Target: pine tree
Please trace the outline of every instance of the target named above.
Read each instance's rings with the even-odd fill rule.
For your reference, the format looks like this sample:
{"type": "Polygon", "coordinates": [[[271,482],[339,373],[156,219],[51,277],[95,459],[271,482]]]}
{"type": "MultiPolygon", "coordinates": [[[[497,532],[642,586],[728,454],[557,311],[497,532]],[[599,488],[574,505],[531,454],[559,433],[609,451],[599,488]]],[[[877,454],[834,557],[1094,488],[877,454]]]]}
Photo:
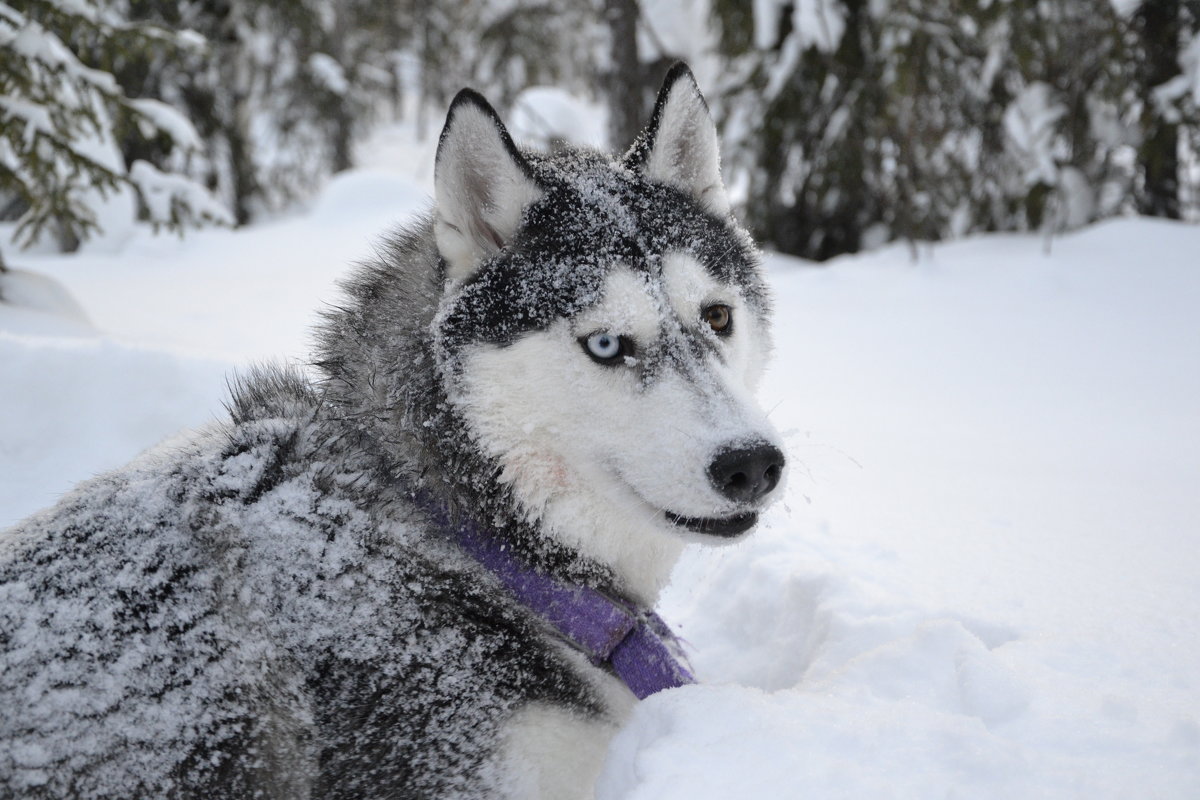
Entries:
{"type": "MultiPolygon", "coordinates": [[[[1142,5],[1140,39],[1132,21],[1107,0],[780,0],[755,3],[752,12],[731,0],[714,0],[722,51],[730,66],[719,106],[731,182],[746,187],[744,213],[760,237],[784,251],[819,260],[892,239],[936,240],[978,231],[1015,230],[1057,231],[1139,207],[1154,214],[1171,210],[1154,197],[1179,194],[1168,182],[1180,173],[1173,126],[1192,119],[1192,93],[1183,75],[1191,46],[1150,57],[1146,25],[1149,4],[1172,19],[1173,28],[1155,22],[1153,38],[1186,39],[1193,0],[1156,0],[1142,5]]],[[[1177,129],[1185,145],[1197,129],[1193,121],[1177,129]]],[[[1200,74],[1200,44],[1194,57],[1200,74]]]]}
{"type": "Polygon", "coordinates": [[[632,143],[646,122],[637,35],[638,22],[640,13],[637,0],[604,0],[604,13],[609,29],[611,71],[608,77],[607,91],[610,123],[609,139],[619,145],[632,143]]]}
{"type": "Polygon", "coordinates": [[[164,151],[183,153],[197,150],[201,143],[192,124],[174,108],[155,99],[131,99],[106,65],[154,52],[173,51],[203,46],[193,39],[150,26],[132,24],[94,0],[78,0],[68,5],[44,0],[27,0],[18,4],[0,2],[0,202],[9,215],[18,216],[17,242],[26,245],[49,233],[67,250],[98,230],[94,201],[126,189],[134,191],[144,217],[156,224],[177,230],[189,225],[230,222],[229,214],[204,188],[177,173],[162,170],[141,159],[126,165],[114,143],[125,137],[151,139],[164,151]]]}
{"type": "MultiPolygon", "coordinates": [[[[261,213],[278,211],[311,195],[328,175],[352,167],[355,144],[383,114],[397,114],[406,79],[415,90],[423,130],[430,131],[454,93],[467,84],[486,91],[502,108],[528,85],[553,84],[589,89],[577,53],[590,49],[586,19],[591,0],[560,0],[551,14],[543,2],[475,0],[433,5],[417,0],[380,3],[373,0],[239,0],[114,0],[131,18],[158,26],[196,31],[209,42],[207,51],[169,60],[156,53],[143,63],[129,62],[119,76],[145,94],[180,107],[197,126],[205,151],[185,165],[193,177],[209,184],[234,211],[238,224],[245,224],[261,213]]],[[[165,153],[147,151],[144,142],[124,141],[125,155],[168,164],[165,153]]]]}
{"type": "Polygon", "coordinates": [[[1182,180],[1186,168],[1180,159],[1181,149],[1194,159],[1200,145],[1200,0],[1146,0],[1138,3],[1131,16],[1131,26],[1135,34],[1138,55],[1137,86],[1144,101],[1141,118],[1142,138],[1137,152],[1141,175],[1138,208],[1141,213],[1178,219],[1184,215],[1184,192],[1196,190],[1182,180]]]}

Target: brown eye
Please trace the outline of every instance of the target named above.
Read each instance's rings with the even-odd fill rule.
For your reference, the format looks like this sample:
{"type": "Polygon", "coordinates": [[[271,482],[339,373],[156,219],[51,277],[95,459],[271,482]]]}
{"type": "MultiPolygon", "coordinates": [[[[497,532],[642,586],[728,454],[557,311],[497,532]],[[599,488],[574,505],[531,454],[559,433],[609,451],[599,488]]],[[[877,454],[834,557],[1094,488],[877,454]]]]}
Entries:
{"type": "Polygon", "coordinates": [[[702,312],[702,318],[712,329],[717,335],[728,335],[731,331],[732,311],[729,306],[721,304],[716,304],[705,308],[702,312]]]}

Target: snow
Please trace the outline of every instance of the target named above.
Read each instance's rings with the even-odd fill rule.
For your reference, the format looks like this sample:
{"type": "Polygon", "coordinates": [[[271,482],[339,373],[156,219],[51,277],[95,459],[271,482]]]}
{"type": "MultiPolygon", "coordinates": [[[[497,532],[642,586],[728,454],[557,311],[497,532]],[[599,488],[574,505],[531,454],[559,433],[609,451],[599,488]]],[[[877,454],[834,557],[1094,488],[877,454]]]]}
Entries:
{"type": "Polygon", "coordinates": [[[203,426],[222,413],[226,377],[233,365],[228,362],[182,355],[158,349],[120,344],[107,337],[82,335],[78,323],[63,326],[74,335],[46,334],[49,326],[28,318],[48,315],[16,312],[0,307],[0,363],[5,364],[6,378],[0,385],[0,489],[0,529],[53,502],[74,483],[125,463],[132,455],[183,428],[203,426]],[[10,333],[12,323],[29,332],[21,334],[10,333]]]}
{"type": "Polygon", "coordinates": [[[1162,84],[1154,89],[1154,95],[1159,105],[1166,105],[1190,93],[1193,103],[1200,104],[1200,35],[1195,35],[1182,47],[1178,59],[1180,74],[1162,84]]]}
{"type": "Polygon", "coordinates": [[[1142,0],[1110,0],[1112,7],[1119,15],[1130,17],[1137,9],[1142,0]]]}
{"type": "Polygon", "coordinates": [[[44,275],[13,269],[0,273],[0,298],[11,304],[5,311],[4,334],[33,333],[47,335],[92,335],[96,332],[83,310],[67,290],[57,282],[44,275]]]}
{"type": "Polygon", "coordinates": [[[699,85],[709,87],[716,85],[728,67],[717,55],[717,32],[711,24],[712,13],[710,0],[655,0],[639,4],[640,14],[638,44],[642,60],[647,61],[664,57],[683,61],[689,65],[699,85]]]}
{"type": "Polygon", "coordinates": [[[1195,35],[1182,50],[1178,60],[1183,74],[1182,77],[1186,80],[1192,95],[1193,101],[1200,106],[1200,35],[1195,35]]]}
{"type": "Polygon", "coordinates": [[[155,135],[157,131],[165,132],[175,144],[189,151],[203,151],[203,143],[201,138],[190,120],[181,112],[172,106],[161,101],[150,98],[129,99],[128,103],[142,118],[140,122],[142,135],[149,138],[155,135]]]}
{"type": "Polygon", "coordinates": [[[23,140],[27,148],[34,141],[39,134],[48,135],[52,133],[53,126],[48,108],[38,104],[7,96],[0,96],[0,110],[16,119],[24,122],[23,140]]]}
{"type": "Polygon", "coordinates": [[[778,0],[754,0],[752,5],[754,18],[754,46],[762,51],[774,46],[778,39],[778,30],[782,5],[778,0]]]}
{"type": "Polygon", "coordinates": [[[515,99],[508,123],[509,130],[515,141],[530,146],[548,148],[558,140],[582,146],[601,147],[606,146],[607,111],[602,104],[584,102],[565,90],[555,87],[531,87],[520,92],[515,99]]]}
{"type": "MultiPolygon", "coordinates": [[[[917,250],[897,245],[816,268],[780,255],[767,257],[776,296],[776,355],[763,403],[787,438],[791,470],[786,497],[748,541],[730,548],[687,551],[659,608],[689,643],[701,685],[664,692],[643,703],[613,744],[597,790],[598,798],[855,797],[1194,797],[1200,794],[1200,548],[1196,544],[1200,507],[1200,322],[1199,227],[1122,218],[1047,243],[1037,236],[991,235],[917,250]]],[[[24,272],[6,276],[0,290],[26,307],[0,306],[0,528],[47,504],[77,481],[124,462],[154,441],[219,416],[227,371],[270,357],[304,360],[316,311],[338,297],[334,284],[386,228],[424,207],[429,184],[415,179],[412,152],[429,150],[392,133],[364,151],[368,158],[396,158],[340,176],[306,212],[248,229],[203,231],[181,240],[137,228],[115,253],[88,251],[70,257],[4,252],[24,272]],[[50,281],[65,287],[82,308],[72,310],[50,281]]]]}
{"type": "MultiPolygon", "coordinates": [[[[769,63],[767,84],[763,95],[769,99],[775,98],[794,74],[804,53],[812,47],[822,53],[831,53],[837,49],[846,26],[842,10],[829,0],[804,0],[786,5],[776,0],[756,0],[754,7],[755,33],[755,46],[761,50],[774,47],[778,36],[778,17],[790,4],[792,30],[782,42],[778,57],[769,63]]],[[[832,90],[837,83],[831,75],[826,84],[826,91],[832,90]]]]}
{"type": "Polygon", "coordinates": [[[171,221],[175,212],[228,225],[234,225],[233,215],[209,191],[189,178],[176,174],[163,172],[147,161],[137,159],[129,169],[129,178],[138,188],[149,213],[150,220],[155,223],[166,224],[171,221]]]}
{"type": "Polygon", "coordinates": [[[1056,122],[1066,113],[1066,108],[1052,97],[1052,87],[1042,82],[1034,82],[1020,91],[1004,112],[1003,121],[1008,140],[1025,170],[1024,180],[1027,186],[1042,182],[1052,186],[1057,182],[1058,172],[1053,148],[1056,122]]]}
{"type": "MultiPolygon", "coordinates": [[[[158,131],[166,132],[181,152],[201,149],[201,138],[185,116],[159,99],[127,99],[111,73],[85,66],[56,34],[4,4],[0,9],[0,46],[20,56],[16,77],[0,90],[0,118],[12,117],[12,126],[20,131],[26,153],[12,140],[0,145],[0,162],[29,196],[40,196],[42,185],[66,182],[69,188],[59,194],[69,207],[70,235],[84,237],[95,229],[104,232],[90,246],[119,250],[128,239],[137,218],[137,195],[126,181],[126,164],[116,141],[111,111],[122,104],[133,113],[137,128],[147,137],[158,131]],[[31,167],[30,153],[39,153],[31,167]],[[53,109],[44,102],[53,97],[53,109]]],[[[166,175],[140,161],[128,178],[139,187],[156,222],[170,221],[174,211],[188,212],[199,220],[228,221],[231,216],[204,188],[180,177],[166,175]]],[[[120,20],[87,0],[56,3],[59,12],[106,29],[123,26],[120,20]]],[[[36,238],[47,238],[45,201],[23,210],[23,244],[37,244],[36,238]]],[[[159,30],[141,32],[142,37],[166,36],[159,30]]]]}
{"type": "MultiPolygon", "coordinates": [[[[41,62],[47,68],[60,70],[65,77],[90,84],[102,93],[111,94],[118,89],[112,74],[84,66],[56,35],[37,23],[10,9],[5,9],[10,12],[4,15],[4,26],[0,27],[0,44],[31,61],[41,62]]],[[[69,95],[64,94],[63,101],[67,100],[69,95]]]]}
{"type": "Polygon", "coordinates": [[[793,3],[785,3],[780,0],[755,0],[753,7],[755,48],[766,50],[775,46],[778,40],[781,15],[790,5],[792,30],[796,36],[798,47],[802,50],[813,47],[824,53],[833,52],[839,44],[845,28],[844,12],[834,3],[829,0],[799,0],[793,3]]]}
{"type": "Polygon", "coordinates": [[[308,67],[319,84],[332,93],[339,96],[344,95],[350,90],[350,85],[341,64],[330,55],[323,53],[315,53],[308,59],[308,67]]]}
{"type": "MultiPolygon", "coordinates": [[[[108,189],[82,183],[73,192],[72,201],[94,220],[99,231],[88,238],[82,246],[93,251],[119,252],[134,233],[137,219],[137,197],[132,187],[121,183],[108,189]]],[[[98,103],[93,103],[91,113],[102,122],[92,133],[79,136],[68,145],[73,153],[99,165],[113,174],[120,175],[125,172],[123,158],[112,127],[108,111],[98,103]]],[[[42,238],[52,238],[47,231],[42,231],[42,238]]]]}
{"type": "Polygon", "coordinates": [[[804,47],[815,47],[822,52],[831,53],[837,48],[845,28],[843,13],[836,5],[828,0],[799,0],[794,5],[792,22],[793,28],[799,35],[804,47]]]}

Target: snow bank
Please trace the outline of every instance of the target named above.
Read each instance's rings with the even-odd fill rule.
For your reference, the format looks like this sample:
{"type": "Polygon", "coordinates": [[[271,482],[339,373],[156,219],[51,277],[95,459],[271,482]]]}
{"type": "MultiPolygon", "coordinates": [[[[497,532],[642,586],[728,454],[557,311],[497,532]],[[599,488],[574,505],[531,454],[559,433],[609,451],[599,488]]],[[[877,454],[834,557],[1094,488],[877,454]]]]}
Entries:
{"type": "MultiPolygon", "coordinates": [[[[1175,664],[1174,687],[1123,674],[1121,655],[1065,635],[1033,634],[943,610],[921,609],[846,570],[852,568],[797,540],[795,528],[777,524],[754,541],[725,556],[696,584],[698,553],[682,569],[690,589],[679,588],[666,605],[695,650],[701,685],[668,692],[644,702],[613,745],[598,789],[598,800],[753,797],[792,798],[850,798],[873,797],[1067,798],[1190,797],[1200,782],[1194,688],[1185,688],[1183,662],[1175,664]]],[[[1139,657],[1161,662],[1159,654],[1142,652],[1139,657]]]]}
{"type": "Polygon", "coordinates": [[[408,220],[431,203],[423,185],[389,171],[351,170],[333,179],[308,212],[245,229],[196,231],[184,239],[168,235],[154,235],[142,228],[120,253],[89,252],[81,256],[25,256],[15,263],[28,264],[66,284],[97,327],[123,341],[236,363],[277,358],[306,359],[309,351],[308,335],[323,304],[337,300],[336,280],[356,261],[366,258],[381,235],[394,226],[408,220]]]}
{"type": "Polygon", "coordinates": [[[0,321],[0,330],[9,333],[48,335],[92,335],[96,333],[85,313],[73,296],[60,284],[47,276],[23,270],[11,269],[0,274],[0,321]]]}
{"type": "Polygon", "coordinates": [[[200,426],[220,414],[226,375],[234,367],[230,363],[181,357],[175,354],[119,345],[103,338],[18,335],[3,331],[17,315],[0,304],[0,360],[6,376],[0,384],[0,512],[0,529],[53,502],[76,482],[125,463],[131,456],[184,428],[200,426]]]}

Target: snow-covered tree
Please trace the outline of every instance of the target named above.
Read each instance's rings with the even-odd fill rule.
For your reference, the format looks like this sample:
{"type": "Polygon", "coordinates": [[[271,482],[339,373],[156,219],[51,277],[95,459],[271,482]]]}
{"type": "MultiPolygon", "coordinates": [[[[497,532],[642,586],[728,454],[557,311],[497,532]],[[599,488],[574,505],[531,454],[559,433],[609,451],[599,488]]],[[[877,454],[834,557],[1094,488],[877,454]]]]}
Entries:
{"type": "MultiPolygon", "coordinates": [[[[233,211],[237,224],[245,224],[260,212],[277,209],[310,192],[328,171],[325,154],[312,152],[314,134],[312,125],[297,125],[295,121],[323,92],[301,94],[294,78],[306,68],[308,53],[300,43],[311,41],[317,24],[311,2],[279,2],[268,0],[115,0],[132,18],[145,25],[194,31],[208,42],[207,50],[172,54],[151,51],[124,63],[118,77],[149,95],[181,108],[194,124],[205,146],[203,155],[187,162],[188,173],[209,185],[233,211]]],[[[123,141],[127,156],[140,150],[141,143],[123,141]]],[[[167,155],[157,151],[152,157],[161,162],[167,155]]]]}
{"type": "Polygon", "coordinates": [[[720,33],[719,46],[728,68],[715,96],[725,142],[725,176],[736,194],[744,195],[744,213],[758,235],[783,251],[816,256],[858,249],[861,233],[879,213],[869,207],[872,194],[864,182],[871,173],[861,161],[871,157],[865,147],[843,149],[836,144],[866,138],[858,126],[875,114],[869,83],[865,80],[867,55],[860,46],[857,8],[825,5],[822,10],[837,15],[839,36],[818,42],[795,32],[794,20],[812,9],[781,2],[760,2],[750,5],[732,0],[713,0],[713,14],[720,33]],[[838,186],[836,196],[826,192],[832,183],[838,186]]]}
{"type": "Polygon", "coordinates": [[[191,173],[213,185],[243,224],[260,213],[278,210],[311,194],[328,175],[352,166],[354,146],[377,119],[402,112],[405,92],[421,114],[420,127],[432,136],[452,95],[466,84],[484,90],[502,107],[529,85],[554,84],[587,90],[581,40],[600,23],[585,24],[592,0],[558,0],[554,3],[525,0],[477,0],[432,4],[417,0],[329,2],[322,0],[120,0],[137,19],[166,27],[197,30],[210,44],[208,52],[174,60],[159,59],[129,68],[128,80],[141,82],[146,93],[182,107],[194,122],[206,146],[206,156],[189,162],[191,173]]]}
{"type": "Polygon", "coordinates": [[[436,112],[434,118],[439,125],[446,102],[466,84],[485,92],[498,107],[506,107],[527,87],[554,85],[586,95],[599,95],[603,90],[604,72],[597,67],[603,39],[600,0],[462,0],[458,3],[423,7],[416,26],[418,46],[414,51],[420,74],[421,95],[436,112]]]}
{"type": "Polygon", "coordinates": [[[70,3],[29,0],[19,3],[0,3],[0,216],[17,217],[17,241],[25,245],[49,233],[67,250],[98,230],[97,208],[126,192],[140,204],[142,215],[153,223],[175,229],[194,224],[230,222],[229,212],[200,185],[175,172],[165,171],[142,159],[126,164],[116,143],[123,138],[153,140],[158,148],[184,156],[200,148],[200,138],[187,118],[169,105],[151,98],[131,98],[110,70],[102,66],[145,53],[203,48],[197,37],[132,23],[96,0],[74,0],[70,3]]]}
{"type": "Polygon", "coordinates": [[[765,240],[786,251],[820,259],[894,238],[941,239],[979,230],[1059,230],[1139,207],[1145,212],[1170,215],[1169,206],[1147,199],[1175,191],[1166,182],[1178,176],[1173,139],[1155,132],[1154,120],[1186,118],[1187,46],[1175,46],[1190,28],[1192,0],[789,0],[760,0],[750,7],[730,0],[714,0],[713,10],[728,68],[719,106],[732,185],[742,187],[747,220],[765,240]],[[1163,36],[1169,69],[1147,74],[1163,36]],[[1168,14],[1176,27],[1150,24],[1149,6],[1168,14]]]}
{"type": "MultiPolygon", "coordinates": [[[[1142,213],[1179,219],[1186,211],[1184,193],[1197,189],[1180,178],[1200,156],[1200,0],[1145,0],[1123,5],[1136,36],[1139,59],[1137,74],[1139,92],[1144,99],[1141,120],[1142,136],[1138,152],[1142,180],[1138,197],[1138,207],[1142,213]]],[[[1200,198],[1192,197],[1191,210],[1200,209],[1200,198]]]]}

